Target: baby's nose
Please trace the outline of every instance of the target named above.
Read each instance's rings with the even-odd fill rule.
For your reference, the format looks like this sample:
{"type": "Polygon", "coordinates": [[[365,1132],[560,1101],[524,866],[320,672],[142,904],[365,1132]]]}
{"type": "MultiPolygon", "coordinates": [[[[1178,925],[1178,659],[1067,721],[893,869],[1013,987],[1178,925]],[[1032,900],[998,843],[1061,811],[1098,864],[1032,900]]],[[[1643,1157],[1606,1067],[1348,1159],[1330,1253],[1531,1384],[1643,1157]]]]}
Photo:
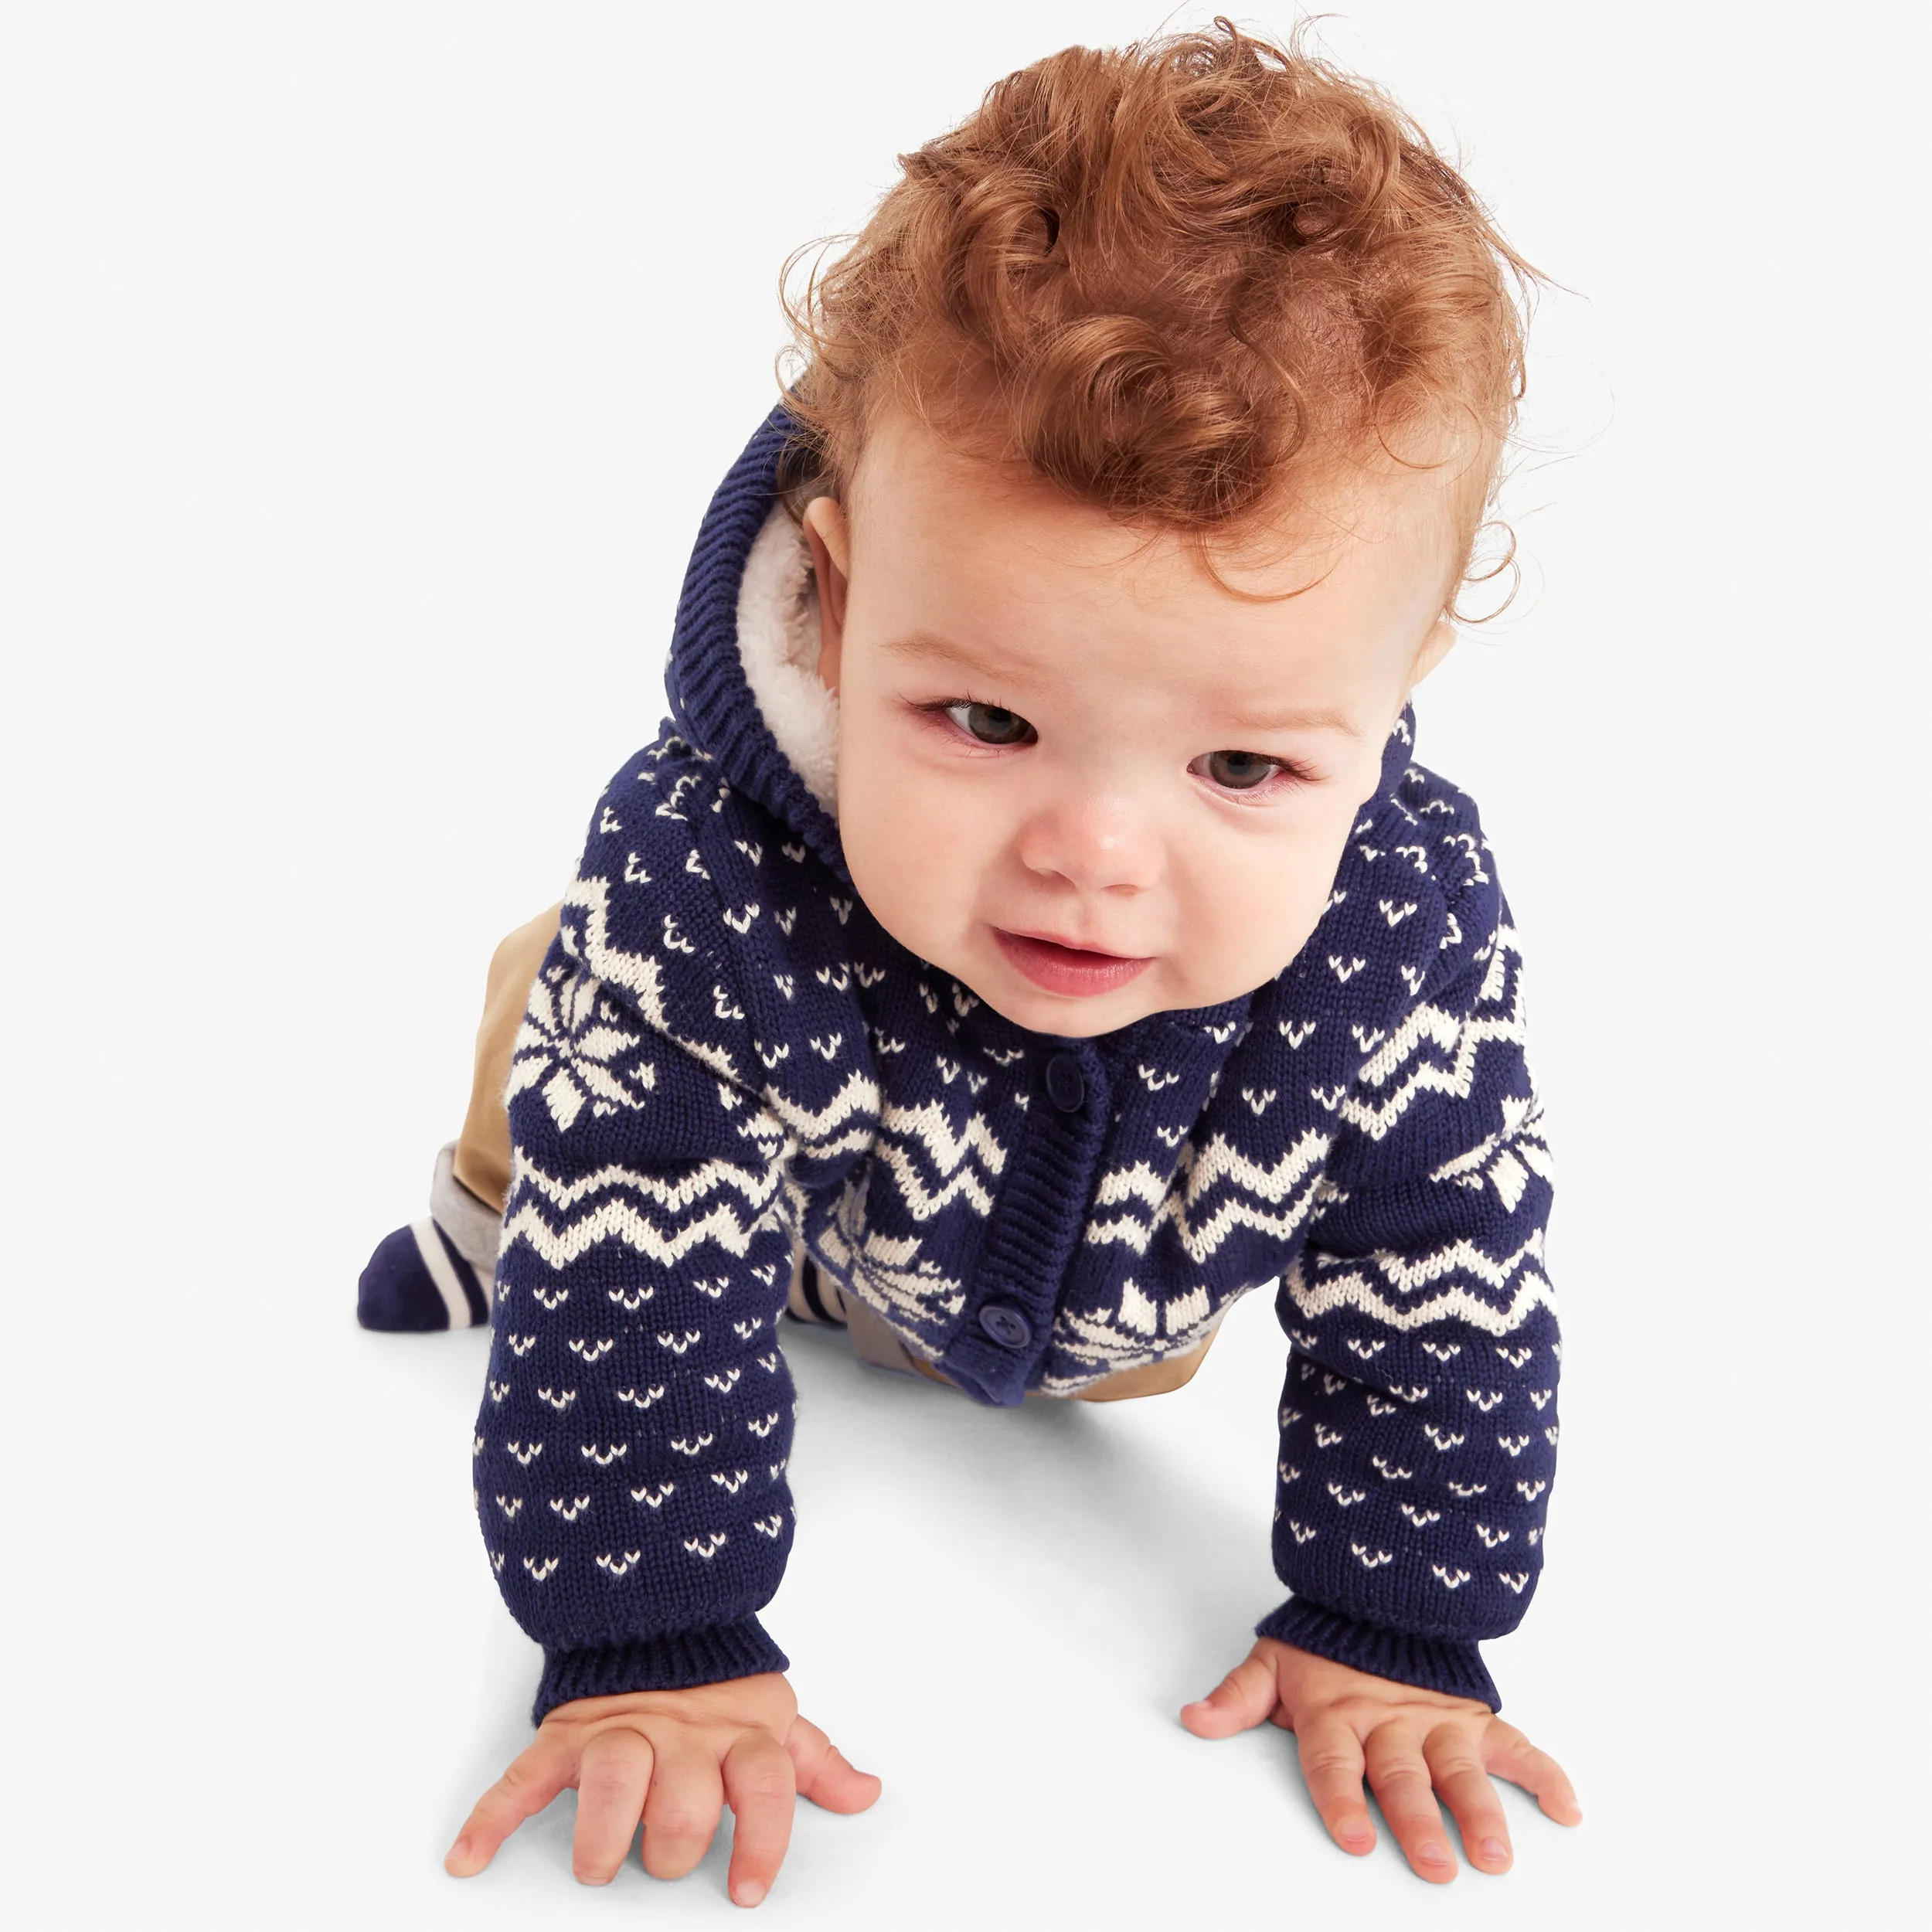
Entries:
{"type": "Polygon", "coordinates": [[[1022,825],[1018,842],[1019,856],[1029,872],[1056,877],[1083,891],[1145,891],[1158,882],[1165,864],[1161,842],[1145,816],[1123,798],[1090,796],[1051,800],[1029,814],[1022,825]]]}

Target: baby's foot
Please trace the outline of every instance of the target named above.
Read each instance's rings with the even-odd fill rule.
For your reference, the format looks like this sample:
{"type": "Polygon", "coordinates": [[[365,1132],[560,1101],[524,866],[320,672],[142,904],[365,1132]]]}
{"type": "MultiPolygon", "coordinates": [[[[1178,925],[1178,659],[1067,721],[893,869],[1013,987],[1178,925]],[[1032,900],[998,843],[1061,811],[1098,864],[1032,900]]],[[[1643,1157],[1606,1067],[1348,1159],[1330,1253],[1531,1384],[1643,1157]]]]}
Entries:
{"type": "Polygon", "coordinates": [[[802,1247],[794,1250],[792,1274],[785,1313],[800,1321],[845,1326],[847,1321],[846,1310],[837,1284],[820,1274],[802,1247]]]}
{"type": "Polygon", "coordinates": [[[359,1281],[358,1320],[366,1329],[415,1332],[488,1325],[501,1215],[454,1179],[452,1145],[439,1151],[431,1187],[429,1214],[385,1237],[372,1253],[359,1281]]]}
{"type": "Polygon", "coordinates": [[[389,1234],[376,1247],[359,1279],[357,1318],[362,1327],[386,1332],[420,1332],[482,1325],[489,1321],[488,1299],[480,1277],[433,1217],[426,1216],[389,1234]]]}

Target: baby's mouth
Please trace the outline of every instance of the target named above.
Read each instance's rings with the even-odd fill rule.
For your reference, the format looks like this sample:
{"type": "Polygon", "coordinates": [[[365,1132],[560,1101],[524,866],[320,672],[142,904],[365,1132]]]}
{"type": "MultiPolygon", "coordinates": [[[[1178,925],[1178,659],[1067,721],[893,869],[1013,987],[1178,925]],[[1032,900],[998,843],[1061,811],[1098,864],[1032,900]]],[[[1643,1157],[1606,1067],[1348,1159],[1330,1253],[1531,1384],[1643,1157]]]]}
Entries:
{"type": "Polygon", "coordinates": [[[1075,996],[1090,996],[1111,991],[1130,981],[1153,963],[1151,957],[1132,957],[1072,945],[1046,935],[1014,932],[994,927],[992,931],[1005,956],[1029,980],[1044,990],[1075,996]]]}

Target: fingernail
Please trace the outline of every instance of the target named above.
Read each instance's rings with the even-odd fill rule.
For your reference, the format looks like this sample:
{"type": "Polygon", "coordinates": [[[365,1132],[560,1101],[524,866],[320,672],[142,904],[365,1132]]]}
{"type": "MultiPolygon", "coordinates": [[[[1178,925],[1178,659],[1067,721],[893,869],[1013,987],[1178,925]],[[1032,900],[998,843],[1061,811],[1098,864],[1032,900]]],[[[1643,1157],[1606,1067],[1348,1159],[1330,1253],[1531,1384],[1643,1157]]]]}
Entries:
{"type": "Polygon", "coordinates": [[[1501,1863],[1508,1862],[1510,1855],[1508,1846],[1500,1839],[1492,1837],[1482,1840],[1480,1848],[1481,1855],[1487,1862],[1501,1863]]]}
{"type": "Polygon", "coordinates": [[[1450,1862],[1447,1849],[1440,1844],[1424,1844],[1420,1849],[1419,1856],[1423,1863],[1433,1866],[1444,1866],[1450,1862]]]}
{"type": "Polygon", "coordinates": [[[756,1879],[745,1879],[739,1882],[733,1889],[733,1896],[735,1902],[741,1906],[754,1906],[762,1901],[766,1894],[766,1887],[756,1879]]]}
{"type": "Polygon", "coordinates": [[[446,1855],[446,1863],[451,1859],[466,1859],[471,1852],[471,1842],[467,1836],[459,1836],[446,1855]]]}
{"type": "Polygon", "coordinates": [[[1345,1828],[1341,1835],[1345,1845],[1352,1847],[1366,1847],[1372,1842],[1372,1835],[1366,1827],[1357,1825],[1345,1828]]]}

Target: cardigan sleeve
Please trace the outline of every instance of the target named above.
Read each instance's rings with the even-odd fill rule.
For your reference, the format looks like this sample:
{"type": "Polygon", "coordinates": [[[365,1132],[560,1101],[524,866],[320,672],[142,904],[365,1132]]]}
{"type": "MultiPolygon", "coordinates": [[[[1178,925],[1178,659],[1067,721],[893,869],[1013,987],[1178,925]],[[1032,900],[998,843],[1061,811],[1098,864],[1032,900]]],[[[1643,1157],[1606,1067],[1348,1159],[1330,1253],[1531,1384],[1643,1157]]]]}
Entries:
{"type": "Polygon", "coordinates": [[[1534,1594],[1555,1458],[1560,1336],[1543,1260],[1551,1168],[1525,1050],[1518,942],[1501,892],[1490,889],[1447,910],[1439,964],[1391,1035],[1366,1059],[1345,1102],[1329,1167],[1332,1198],[1281,1284],[1277,1310],[1292,1345],[1281,1403],[1274,1551],[1277,1573],[1294,1595],[1257,1628],[1263,1634],[1371,1673],[1500,1706],[1478,1643],[1513,1629],[1534,1594]]]}
{"type": "Polygon", "coordinates": [[[507,1097],[514,1158],[494,1287],[494,1342],[474,1440],[476,1503],[488,1554],[509,1610],[546,1655],[533,1717],[572,1698],[698,1685],[787,1665],[757,1615],[777,1590],[791,1543],[794,1511],[785,1474],[793,1428],[794,1389],[776,1335],[791,1270],[784,1181],[791,1139],[755,1081],[756,1051],[711,881],[685,804],[711,780],[679,767],[675,743],[634,760],[607,790],[515,1044],[507,1097]]]}

